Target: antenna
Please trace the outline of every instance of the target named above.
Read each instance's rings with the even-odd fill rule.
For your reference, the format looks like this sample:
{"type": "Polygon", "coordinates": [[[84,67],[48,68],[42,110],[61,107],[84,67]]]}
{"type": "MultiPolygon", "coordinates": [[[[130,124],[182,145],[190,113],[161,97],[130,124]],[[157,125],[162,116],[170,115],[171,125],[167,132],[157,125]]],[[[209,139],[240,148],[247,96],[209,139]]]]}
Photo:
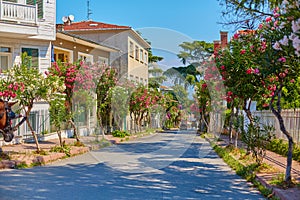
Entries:
{"type": "Polygon", "coordinates": [[[90,15],[92,14],[92,10],[90,8],[90,0],[87,0],[87,19],[90,20],[90,15]]]}
{"type": "Polygon", "coordinates": [[[74,15],[69,15],[69,17],[68,17],[70,21],[74,21],[74,15]]]}
{"type": "Polygon", "coordinates": [[[65,24],[68,20],[68,17],[64,16],[63,15],[62,20],[65,24]]]}

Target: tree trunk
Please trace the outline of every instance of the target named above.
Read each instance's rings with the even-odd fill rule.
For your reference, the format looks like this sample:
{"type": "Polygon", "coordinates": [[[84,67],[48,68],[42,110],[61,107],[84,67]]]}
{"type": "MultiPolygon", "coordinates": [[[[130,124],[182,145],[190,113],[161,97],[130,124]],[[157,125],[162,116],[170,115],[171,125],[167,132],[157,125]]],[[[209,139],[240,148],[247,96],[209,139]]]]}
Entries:
{"type": "Polygon", "coordinates": [[[28,106],[27,112],[25,108],[24,107],[26,118],[26,122],[31,132],[35,142],[37,150],[37,153],[40,153],[41,151],[41,150],[38,140],[37,136],[30,123],[29,120],[28,115],[29,117],[32,107],[33,106],[28,106]]]}
{"type": "Polygon", "coordinates": [[[288,144],[287,163],[285,175],[285,181],[288,186],[290,186],[292,182],[291,175],[292,162],[293,146],[293,139],[289,132],[286,130],[283,119],[281,115],[281,108],[280,104],[281,98],[281,93],[283,86],[282,82],[275,94],[272,98],[270,104],[270,108],[275,116],[277,117],[280,127],[280,129],[285,136],[286,136],[288,140],[288,144]],[[278,99],[276,103],[277,110],[275,110],[273,103],[276,95],[278,99]]]}
{"type": "Polygon", "coordinates": [[[59,143],[62,148],[63,146],[63,144],[61,135],[61,131],[59,130],[57,130],[58,137],[59,139],[59,143]]]}
{"type": "Polygon", "coordinates": [[[41,148],[40,148],[37,136],[30,123],[28,118],[27,117],[26,122],[28,126],[31,131],[33,138],[34,138],[37,150],[37,153],[40,153],[41,152],[41,148]]]}
{"type": "Polygon", "coordinates": [[[77,134],[75,122],[74,124],[73,120],[70,119],[68,122],[71,126],[73,129],[73,133],[78,143],[79,141],[80,143],[79,135],[77,134]]]}
{"type": "Polygon", "coordinates": [[[238,148],[238,137],[240,129],[240,125],[239,116],[238,117],[239,113],[239,105],[236,110],[235,116],[237,121],[238,127],[237,125],[237,129],[235,135],[235,147],[238,148]]]}
{"type": "Polygon", "coordinates": [[[289,132],[286,130],[283,119],[280,113],[274,109],[274,108],[271,104],[271,109],[273,113],[277,118],[280,126],[280,129],[285,136],[287,137],[288,141],[288,148],[287,159],[287,163],[285,175],[285,181],[288,185],[289,187],[291,184],[291,173],[292,163],[293,145],[293,139],[289,132]]]}
{"type": "Polygon", "coordinates": [[[229,143],[232,144],[233,144],[233,140],[232,142],[233,136],[232,129],[234,114],[234,104],[232,103],[230,116],[229,123],[229,131],[228,129],[229,135],[229,143]]]}

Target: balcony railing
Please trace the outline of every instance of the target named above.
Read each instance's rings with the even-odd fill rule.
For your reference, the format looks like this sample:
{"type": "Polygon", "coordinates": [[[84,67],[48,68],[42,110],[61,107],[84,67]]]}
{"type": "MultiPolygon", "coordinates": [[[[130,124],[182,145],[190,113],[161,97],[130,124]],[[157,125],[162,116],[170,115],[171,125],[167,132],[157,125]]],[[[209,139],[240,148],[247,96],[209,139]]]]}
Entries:
{"type": "Polygon", "coordinates": [[[16,22],[21,24],[22,23],[27,23],[36,24],[37,22],[37,5],[29,5],[14,3],[8,2],[1,0],[0,1],[0,20],[3,20],[16,22]]]}

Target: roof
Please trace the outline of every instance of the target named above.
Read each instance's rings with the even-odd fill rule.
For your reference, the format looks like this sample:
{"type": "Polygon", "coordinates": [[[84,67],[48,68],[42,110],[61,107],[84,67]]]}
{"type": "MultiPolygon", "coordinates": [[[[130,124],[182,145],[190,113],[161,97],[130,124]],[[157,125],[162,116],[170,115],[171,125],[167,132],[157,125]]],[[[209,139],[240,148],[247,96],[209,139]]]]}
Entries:
{"type": "Polygon", "coordinates": [[[64,29],[65,31],[69,31],[76,30],[76,31],[81,30],[118,30],[131,29],[131,27],[127,26],[123,26],[112,24],[110,24],[88,20],[88,21],[73,22],[70,24],[68,24],[64,25],[64,29]]]}
{"type": "Polygon", "coordinates": [[[87,31],[97,31],[116,30],[127,30],[131,31],[131,32],[135,38],[136,38],[143,44],[144,48],[149,48],[151,47],[149,43],[142,38],[136,31],[129,26],[124,26],[99,22],[88,20],[89,21],[73,22],[69,24],[67,23],[63,24],[65,25],[59,24],[57,24],[57,29],[61,29],[65,31],[66,32],[72,32],[76,34],[76,32],[87,31]]]}
{"type": "Polygon", "coordinates": [[[56,37],[62,39],[63,39],[74,42],[75,41],[74,38],[78,39],[77,40],[76,42],[80,44],[85,45],[98,49],[110,52],[115,52],[119,51],[119,49],[106,45],[99,43],[96,42],[85,38],[77,35],[72,34],[62,31],[57,30],[56,37]]]}

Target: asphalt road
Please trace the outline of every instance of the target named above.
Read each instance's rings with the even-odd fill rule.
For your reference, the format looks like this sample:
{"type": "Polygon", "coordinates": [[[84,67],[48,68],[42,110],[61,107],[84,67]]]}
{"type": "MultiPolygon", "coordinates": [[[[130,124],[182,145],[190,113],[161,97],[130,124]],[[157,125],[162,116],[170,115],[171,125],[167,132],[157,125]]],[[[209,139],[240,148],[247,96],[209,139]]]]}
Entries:
{"type": "Polygon", "coordinates": [[[181,131],[177,132],[162,133],[145,137],[141,139],[124,143],[53,163],[47,166],[18,170],[8,170],[0,172],[0,200],[20,199],[24,200],[39,199],[54,200],[58,199],[67,200],[95,199],[130,200],[171,199],[176,199],[180,200],[187,199],[191,200],[208,199],[235,199],[264,199],[257,190],[244,180],[238,176],[215,154],[207,142],[192,132],[181,131]]]}

